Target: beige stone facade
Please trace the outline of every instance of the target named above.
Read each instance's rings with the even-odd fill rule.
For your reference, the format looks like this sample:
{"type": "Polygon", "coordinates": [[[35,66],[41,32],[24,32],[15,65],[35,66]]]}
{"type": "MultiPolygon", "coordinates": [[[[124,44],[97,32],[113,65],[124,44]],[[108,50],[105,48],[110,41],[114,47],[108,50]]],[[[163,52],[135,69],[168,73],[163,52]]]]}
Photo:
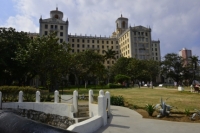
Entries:
{"type": "MultiPolygon", "coordinates": [[[[89,49],[103,55],[105,54],[104,50],[111,49],[117,53],[115,57],[117,59],[120,57],[136,58],[142,60],[151,59],[159,61],[161,60],[160,45],[160,41],[152,41],[151,34],[151,29],[150,27],[138,26],[133,26],[135,27],[128,26],[128,18],[123,17],[122,15],[115,21],[116,25],[116,29],[112,34],[110,37],[93,36],[75,35],[68,35],[68,28],[69,24],[68,20],[63,22],[62,17],[63,19],[63,14],[60,10],[59,12],[57,7],[57,9],[50,12],[50,18],[46,19],[42,19],[42,18],[39,19],[40,25],[40,30],[39,34],[40,36],[44,35],[48,35],[49,33],[53,31],[57,32],[57,38],[58,36],[60,42],[64,41],[70,44],[72,49],[71,53],[76,53],[84,51],[89,49]]],[[[105,61],[105,66],[109,67],[110,66],[116,62],[116,60],[105,61]]]]}

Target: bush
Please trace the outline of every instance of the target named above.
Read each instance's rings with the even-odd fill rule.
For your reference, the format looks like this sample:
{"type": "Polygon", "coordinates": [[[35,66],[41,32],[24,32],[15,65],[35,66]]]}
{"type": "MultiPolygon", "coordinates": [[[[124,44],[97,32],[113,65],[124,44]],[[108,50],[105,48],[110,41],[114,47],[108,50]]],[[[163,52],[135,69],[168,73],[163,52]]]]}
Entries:
{"type": "Polygon", "coordinates": [[[23,87],[13,86],[0,86],[0,90],[2,93],[2,101],[6,102],[7,101],[11,102],[11,101],[15,102],[19,100],[18,99],[19,91],[23,91],[24,97],[24,101],[33,101],[35,96],[36,90],[35,88],[27,86],[23,87]]]}
{"type": "Polygon", "coordinates": [[[189,109],[185,109],[185,113],[187,117],[188,116],[190,115],[190,110],[189,109]]]}
{"type": "Polygon", "coordinates": [[[114,84],[110,83],[106,86],[108,86],[108,88],[123,88],[124,86],[120,84],[114,84]]]}
{"type": "Polygon", "coordinates": [[[124,100],[123,96],[111,96],[111,100],[110,98],[111,102],[111,105],[124,106],[124,100]]]}
{"type": "Polygon", "coordinates": [[[148,104],[145,106],[145,110],[148,112],[149,116],[152,116],[155,110],[155,106],[152,104],[148,104]]]}
{"type": "Polygon", "coordinates": [[[122,83],[122,82],[130,80],[130,77],[125,75],[124,75],[119,74],[115,76],[115,81],[118,82],[122,83]]]}

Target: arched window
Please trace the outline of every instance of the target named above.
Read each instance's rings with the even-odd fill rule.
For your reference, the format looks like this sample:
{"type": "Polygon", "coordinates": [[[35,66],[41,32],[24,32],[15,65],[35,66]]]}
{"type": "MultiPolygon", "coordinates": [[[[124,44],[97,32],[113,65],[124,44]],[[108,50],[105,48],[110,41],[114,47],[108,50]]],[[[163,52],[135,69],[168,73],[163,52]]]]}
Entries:
{"type": "Polygon", "coordinates": [[[56,14],[54,17],[58,19],[60,17],[56,14]]]}
{"type": "Polygon", "coordinates": [[[123,21],[122,24],[122,28],[125,28],[125,21],[123,21]]]}

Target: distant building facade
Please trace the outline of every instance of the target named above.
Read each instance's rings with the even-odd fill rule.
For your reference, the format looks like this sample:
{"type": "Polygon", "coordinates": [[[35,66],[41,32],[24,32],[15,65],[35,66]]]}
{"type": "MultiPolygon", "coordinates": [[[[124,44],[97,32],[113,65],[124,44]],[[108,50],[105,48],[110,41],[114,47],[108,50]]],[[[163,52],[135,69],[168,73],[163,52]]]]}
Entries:
{"type": "MultiPolygon", "coordinates": [[[[74,35],[68,34],[69,21],[68,20],[64,21],[63,18],[63,13],[56,8],[56,10],[50,11],[50,18],[46,19],[42,19],[42,18],[39,19],[40,25],[40,29],[39,34],[40,36],[47,35],[53,31],[57,33],[57,37],[59,38],[59,42],[61,43],[64,41],[70,44],[71,46],[71,53],[76,53],[81,52],[87,50],[93,50],[98,53],[104,55],[104,54],[107,49],[111,49],[117,53],[115,57],[117,59],[121,57],[134,58],[140,59],[141,60],[152,59],[160,62],[161,58],[160,45],[160,41],[152,41],[151,32],[151,27],[135,26],[133,27],[129,26],[128,22],[128,18],[123,17],[122,15],[115,21],[116,27],[115,31],[114,31],[110,37],[97,36],[91,35],[93,36],[81,35],[74,35]]],[[[115,60],[111,60],[104,63],[106,67],[109,67],[117,61],[115,60]]]]}
{"type": "Polygon", "coordinates": [[[188,58],[192,57],[192,51],[185,48],[183,48],[183,49],[179,51],[179,56],[181,56],[185,61],[184,65],[187,65],[190,59],[188,58]]]}

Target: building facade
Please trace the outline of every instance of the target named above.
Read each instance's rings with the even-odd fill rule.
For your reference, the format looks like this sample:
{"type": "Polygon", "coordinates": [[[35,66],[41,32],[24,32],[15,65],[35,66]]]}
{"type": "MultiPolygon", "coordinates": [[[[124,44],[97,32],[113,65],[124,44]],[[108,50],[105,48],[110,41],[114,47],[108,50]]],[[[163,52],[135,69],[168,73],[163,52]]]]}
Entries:
{"type": "MultiPolygon", "coordinates": [[[[68,34],[69,21],[68,20],[64,21],[63,18],[63,13],[56,8],[56,10],[50,11],[50,18],[46,19],[42,19],[42,18],[39,19],[40,25],[40,29],[39,34],[40,36],[47,35],[52,32],[56,32],[60,43],[65,42],[70,44],[71,46],[71,53],[75,53],[82,52],[86,50],[93,50],[100,54],[104,55],[107,49],[111,49],[117,53],[115,56],[116,59],[121,58],[119,57],[136,58],[142,60],[151,59],[159,61],[161,60],[160,43],[160,41],[152,41],[151,32],[152,31],[150,27],[138,26],[130,27],[128,22],[128,18],[126,18],[121,15],[115,22],[116,28],[115,30],[110,37],[93,36],[75,35],[68,34]]],[[[109,67],[110,66],[116,62],[116,60],[111,60],[106,62],[105,61],[105,66],[109,67]]]]}
{"type": "Polygon", "coordinates": [[[185,48],[183,48],[183,49],[179,51],[179,56],[181,56],[184,60],[184,62],[185,60],[184,65],[187,65],[189,63],[190,59],[191,56],[192,58],[192,51],[185,48]]]}

